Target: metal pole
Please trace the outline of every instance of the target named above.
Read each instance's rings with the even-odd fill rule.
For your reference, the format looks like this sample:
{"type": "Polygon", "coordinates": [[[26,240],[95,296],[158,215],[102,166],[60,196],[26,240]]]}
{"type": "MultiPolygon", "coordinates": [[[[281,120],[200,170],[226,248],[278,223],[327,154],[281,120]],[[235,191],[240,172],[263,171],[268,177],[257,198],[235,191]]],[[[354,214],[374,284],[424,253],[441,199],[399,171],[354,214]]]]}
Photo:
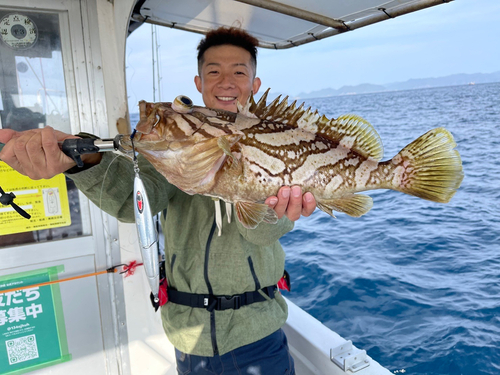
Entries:
{"type": "Polygon", "coordinates": [[[155,37],[156,57],[156,70],[158,94],[158,101],[162,101],[161,94],[161,62],[159,50],[158,37],[158,30],[155,25],[155,37]]]}
{"type": "MultiPolygon", "coordinates": [[[[455,0],[422,0],[409,4],[404,4],[391,9],[379,8],[377,12],[362,18],[351,21],[339,21],[344,27],[330,28],[318,33],[310,34],[306,37],[291,41],[284,41],[280,43],[272,43],[260,41],[259,47],[273,49],[286,49],[329,37],[348,31],[349,31],[392,18],[430,7],[450,2],[455,0]]],[[[155,20],[137,15],[130,17],[138,22],[144,22],[181,30],[204,34],[208,31],[206,28],[165,21],[155,20]]],[[[304,11],[305,16],[300,16],[304,13],[300,9],[293,8],[299,12],[296,17],[302,19],[318,24],[322,24],[319,19],[311,19],[314,13],[304,11]]],[[[258,0],[234,0],[253,5],[258,0]]],[[[326,17],[328,19],[336,21],[336,20],[326,17]]],[[[261,3],[268,3],[262,0],[261,3]]],[[[323,16],[316,15],[318,18],[323,16]]]]}
{"type": "Polygon", "coordinates": [[[287,5],[273,1],[269,0],[236,0],[236,1],[257,7],[265,9],[308,21],[326,26],[345,31],[349,30],[342,21],[307,11],[300,9],[287,5]]]}
{"type": "Polygon", "coordinates": [[[154,29],[155,25],[153,24],[151,24],[151,31],[152,51],[152,69],[153,89],[153,102],[156,102],[155,95],[156,91],[155,84],[155,55],[154,36],[154,29]]]}

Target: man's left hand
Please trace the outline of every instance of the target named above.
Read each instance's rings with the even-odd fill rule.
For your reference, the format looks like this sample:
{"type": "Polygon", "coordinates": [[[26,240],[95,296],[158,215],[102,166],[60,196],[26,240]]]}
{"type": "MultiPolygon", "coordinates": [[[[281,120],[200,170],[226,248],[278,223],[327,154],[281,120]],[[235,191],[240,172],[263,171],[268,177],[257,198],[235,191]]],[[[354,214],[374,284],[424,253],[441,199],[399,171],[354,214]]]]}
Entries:
{"type": "Polygon", "coordinates": [[[266,199],[265,203],[276,211],[279,219],[281,219],[285,214],[291,221],[295,221],[299,219],[301,215],[306,217],[311,215],[314,211],[316,207],[316,202],[314,196],[309,191],[302,195],[302,189],[298,186],[289,187],[287,186],[280,187],[277,197],[273,196],[266,199]]]}

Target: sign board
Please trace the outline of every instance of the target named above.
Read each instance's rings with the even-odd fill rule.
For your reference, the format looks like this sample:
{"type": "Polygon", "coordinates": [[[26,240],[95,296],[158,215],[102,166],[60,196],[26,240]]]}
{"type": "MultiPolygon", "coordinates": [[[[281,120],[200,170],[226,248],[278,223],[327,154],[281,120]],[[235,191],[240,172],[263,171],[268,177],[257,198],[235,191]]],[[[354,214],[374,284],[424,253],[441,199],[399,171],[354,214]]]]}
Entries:
{"type": "Polygon", "coordinates": [[[45,229],[67,226],[71,224],[68,195],[65,176],[62,173],[50,179],[32,180],[26,176],[22,175],[3,162],[0,162],[0,180],[2,189],[7,193],[13,192],[16,197],[13,201],[31,215],[31,219],[27,220],[16,212],[12,207],[0,205],[0,235],[28,232],[45,229]]]}
{"type": "Polygon", "coordinates": [[[63,271],[63,266],[58,266],[4,276],[0,278],[0,374],[20,374],[71,360],[71,355],[68,351],[66,333],[59,284],[54,284],[43,286],[36,286],[36,284],[57,280],[57,273],[63,271]],[[28,289],[12,290],[18,287],[24,287],[34,285],[28,289]]]}

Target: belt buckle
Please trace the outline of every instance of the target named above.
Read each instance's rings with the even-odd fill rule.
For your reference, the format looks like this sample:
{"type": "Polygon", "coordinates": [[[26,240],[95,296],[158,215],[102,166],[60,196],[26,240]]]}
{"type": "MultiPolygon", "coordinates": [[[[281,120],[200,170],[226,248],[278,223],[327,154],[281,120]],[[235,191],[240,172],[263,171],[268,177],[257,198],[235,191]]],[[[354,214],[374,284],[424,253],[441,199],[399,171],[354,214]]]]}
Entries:
{"type": "Polygon", "coordinates": [[[235,296],[227,297],[225,296],[217,297],[217,310],[235,309],[236,310],[240,308],[241,306],[241,296],[237,295],[235,296]]]}

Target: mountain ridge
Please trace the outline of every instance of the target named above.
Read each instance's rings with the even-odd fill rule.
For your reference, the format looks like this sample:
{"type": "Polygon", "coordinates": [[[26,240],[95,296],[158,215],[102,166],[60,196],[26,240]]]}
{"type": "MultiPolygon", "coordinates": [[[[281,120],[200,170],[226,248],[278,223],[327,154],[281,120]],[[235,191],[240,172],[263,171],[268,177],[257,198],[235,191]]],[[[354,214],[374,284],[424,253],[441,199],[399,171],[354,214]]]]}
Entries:
{"type": "MultiPolygon", "coordinates": [[[[357,85],[346,85],[336,89],[330,88],[326,88],[309,92],[302,92],[292,98],[295,99],[305,99],[334,96],[360,94],[388,91],[393,91],[417,89],[437,87],[462,85],[500,82],[500,71],[489,73],[462,73],[439,77],[434,77],[414,79],[410,79],[406,81],[390,83],[381,85],[375,84],[365,83],[357,85]]],[[[280,95],[280,93],[274,93],[270,92],[270,97],[274,97],[280,95]]]]}

